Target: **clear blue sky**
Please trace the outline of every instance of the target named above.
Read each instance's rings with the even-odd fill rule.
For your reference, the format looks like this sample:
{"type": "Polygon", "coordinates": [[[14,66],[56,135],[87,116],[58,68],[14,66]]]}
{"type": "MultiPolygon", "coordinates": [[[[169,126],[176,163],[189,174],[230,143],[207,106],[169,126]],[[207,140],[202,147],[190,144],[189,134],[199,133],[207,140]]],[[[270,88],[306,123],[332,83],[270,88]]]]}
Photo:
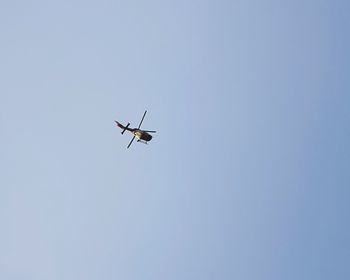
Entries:
{"type": "Polygon", "coordinates": [[[276,279],[291,280],[350,279],[350,79],[349,2],[340,0],[246,1],[136,1],[3,1],[0,7],[0,280],[93,280],[98,279],[149,280],[276,279]],[[121,135],[113,120],[137,125],[145,109],[149,111],[142,128],[159,131],[148,146],[138,143],[126,150],[131,134],[121,135]]]}

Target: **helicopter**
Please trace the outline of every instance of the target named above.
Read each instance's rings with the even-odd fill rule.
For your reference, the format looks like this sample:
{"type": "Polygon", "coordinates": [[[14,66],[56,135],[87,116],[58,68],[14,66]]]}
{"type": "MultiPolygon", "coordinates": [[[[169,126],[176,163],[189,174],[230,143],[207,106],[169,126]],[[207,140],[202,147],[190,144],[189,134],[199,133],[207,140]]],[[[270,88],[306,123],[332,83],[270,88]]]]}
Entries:
{"type": "Polygon", "coordinates": [[[145,110],[145,111],[138,127],[136,128],[129,128],[130,123],[129,123],[125,126],[120,123],[117,121],[114,122],[118,125],[117,126],[123,130],[121,133],[123,135],[126,130],[131,132],[133,135],[133,137],[127,147],[128,148],[130,147],[136,136],[137,140],[138,138],[137,142],[140,142],[146,144],[152,139],[152,135],[149,133],[156,133],[156,131],[150,130],[144,130],[140,129],[142,123],[147,112],[147,110],[145,110]]]}

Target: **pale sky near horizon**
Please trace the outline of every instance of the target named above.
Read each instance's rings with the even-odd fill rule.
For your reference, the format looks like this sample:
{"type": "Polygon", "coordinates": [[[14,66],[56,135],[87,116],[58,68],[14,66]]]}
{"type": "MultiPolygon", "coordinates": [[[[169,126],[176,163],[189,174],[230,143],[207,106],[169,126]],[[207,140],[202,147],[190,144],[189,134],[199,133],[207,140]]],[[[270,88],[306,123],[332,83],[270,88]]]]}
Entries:
{"type": "Polygon", "coordinates": [[[0,280],[73,280],[118,279],[122,280],[189,279],[299,280],[350,279],[350,127],[350,74],[349,2],[340,0],[248,1],[137,1],[35,1],[0,1],[0,280]],[[149,145],[135,143],[127,150],[131,134],[121,135],[113,120],[137,126],[145,109],[149,111],[141,127],[157,131],[149,145]]]}

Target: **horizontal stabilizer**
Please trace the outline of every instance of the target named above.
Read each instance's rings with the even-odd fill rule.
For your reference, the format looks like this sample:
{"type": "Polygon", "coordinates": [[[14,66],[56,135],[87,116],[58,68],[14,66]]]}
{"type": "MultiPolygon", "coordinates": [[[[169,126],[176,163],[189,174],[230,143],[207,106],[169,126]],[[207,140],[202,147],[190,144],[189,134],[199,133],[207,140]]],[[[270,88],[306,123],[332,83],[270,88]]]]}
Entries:
{"type": "Polygon", "coordinates": [[[121,134],[125,134],[124,133],[128,128],[130,124],[129,122],[127,125],[128,126],[123,127],[123,132],[122,130],[121,134]]]}

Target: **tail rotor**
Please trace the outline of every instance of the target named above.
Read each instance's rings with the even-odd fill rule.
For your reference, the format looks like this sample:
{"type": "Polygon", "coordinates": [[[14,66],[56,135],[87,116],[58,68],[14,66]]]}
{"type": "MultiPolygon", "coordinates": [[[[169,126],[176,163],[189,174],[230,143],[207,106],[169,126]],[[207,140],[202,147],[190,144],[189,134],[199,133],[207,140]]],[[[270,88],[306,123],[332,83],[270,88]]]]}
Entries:
{"type": "Polygon", "coordinates": [[[115,121],[118,127],[124,130],[120,133],[123,134],[124,134],[125,131],[129,129],[128,128],[130,124],[129,122],[126,126],[124,126],[120,123],[117,121],[115,121]]]}

